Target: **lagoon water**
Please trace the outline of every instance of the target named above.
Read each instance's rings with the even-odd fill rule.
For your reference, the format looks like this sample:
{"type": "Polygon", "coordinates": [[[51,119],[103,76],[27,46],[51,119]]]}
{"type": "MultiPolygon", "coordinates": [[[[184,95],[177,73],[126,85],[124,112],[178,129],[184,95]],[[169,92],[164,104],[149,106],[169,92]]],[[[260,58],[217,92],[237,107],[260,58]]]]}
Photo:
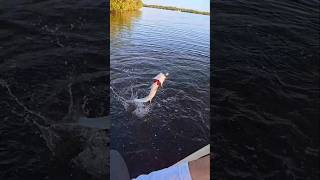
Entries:
{"type": "Polygon", "coordinates": [[[278,1],[274,0],[262,1],[239,0],[221,1],[211,1],[214,15],[211,20],[213,49],[212,56],[214,68],[212,74],[213,80],[212,109],[212,150],[216,156],[212,163],[213,179],[249,179],[253,180],[270,179],[274,180],[281,179],[319,179],[319,80],[319,52],[320,42],[319,1],[311,0],[286,0],[278,1]]]}
{"type": "Polygon", "coordinates": [[[111,137],[111,147],[119,151],[124,157],[132,177],[155,170],[169,166],[193,152],[209,143],[209,121],[210,57],[209,53],[210,43],[210,16],[147,8],[142,8],[141,11],[110,14],[110,61],[111,69],[110,74],[111,80],[110,84],[111,88],[111,120],[112,124],[111,137]],[[149,88],[152,83],[152,78],[161,72],[170,74],[151,103],[140,107],[129,107],[125,101],[137,97],[143,97],[149,93],[149,88]]]}
{"type": "Polygon", "coordinates": [[[108,175],[108,131],[97,127],[99,122],[107,120],[109,102],[107,101],[108,91],[106,79],[109,79],[107,70],[108,62],[107,50],[106,15],[106,1],[69,1],[47,0],[43,1],[31,0],[1,1],[0,10],[0,144],[0,180],[43,179],[59,180],[64,179],[91,180],[106,179],[108,175]]]}

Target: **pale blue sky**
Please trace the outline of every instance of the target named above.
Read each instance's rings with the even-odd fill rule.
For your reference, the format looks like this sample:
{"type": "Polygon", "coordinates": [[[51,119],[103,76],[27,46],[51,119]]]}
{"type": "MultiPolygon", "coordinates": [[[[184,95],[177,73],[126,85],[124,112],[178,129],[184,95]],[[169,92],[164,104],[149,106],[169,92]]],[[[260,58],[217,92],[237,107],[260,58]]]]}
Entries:
{"type": "Polygon", "coordinates": [[[171,6],[175,6],[175,7],[191,9],[203,11],[209,12],[210,10],[210,0],[144,0],[142,1],[146,4],[158,5],[171,6]]]}

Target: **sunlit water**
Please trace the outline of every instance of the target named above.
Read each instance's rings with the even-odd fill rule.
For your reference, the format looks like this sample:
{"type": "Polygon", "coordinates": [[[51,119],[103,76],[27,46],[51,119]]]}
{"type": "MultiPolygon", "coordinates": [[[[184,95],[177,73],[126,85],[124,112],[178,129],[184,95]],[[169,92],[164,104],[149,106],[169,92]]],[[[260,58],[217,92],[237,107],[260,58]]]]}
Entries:
{"type": "Polygon", "coordinates": [[[210,20],[209,16],[154,9],[144,7],[141,11],[112,14],[110,18],[111,54],[111,90],[112,148],[117,150],[125,157],[131,176],[134,176],[171,165],[191,153],[209,143],[209,73],[210,65],[209,40],[210,20]],[[132,104],[129,100],[146,96],[149,92],[153,77],[160,73],[170,73],[167,79],[159,90],[152,102],[144,104],[132,104]]]}

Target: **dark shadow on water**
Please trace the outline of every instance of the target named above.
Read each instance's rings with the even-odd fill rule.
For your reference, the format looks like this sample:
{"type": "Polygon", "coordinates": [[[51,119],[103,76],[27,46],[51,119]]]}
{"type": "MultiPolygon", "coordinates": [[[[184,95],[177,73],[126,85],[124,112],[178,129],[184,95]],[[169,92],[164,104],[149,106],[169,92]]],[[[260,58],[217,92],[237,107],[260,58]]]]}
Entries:
{"type": "Polygon", "coordinates": [[[38,1],[1,1],[0,20],[1,27],[0,34],[0,131],[1,136],[0,147],[0,180],[39,179],[81,179],[90,180],[106,179],[108,175],[108,130],[97,129],[99,119],[108,115],[109,104],[108,99],[108,82],[109,78],[106,41],[107,11],[104,1],[82,1],[72,2],[52,0],[38,1]]]}

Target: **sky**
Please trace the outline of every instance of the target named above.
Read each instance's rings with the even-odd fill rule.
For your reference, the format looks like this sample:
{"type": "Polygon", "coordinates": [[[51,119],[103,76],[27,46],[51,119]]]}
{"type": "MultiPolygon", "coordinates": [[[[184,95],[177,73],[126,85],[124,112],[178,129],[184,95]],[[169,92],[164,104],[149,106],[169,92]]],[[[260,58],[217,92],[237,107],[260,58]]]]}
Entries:
{"type": "Polygon", "coordinates": [[[143,3],[147,4],[169,6],[175,6],[175,7],[191,9],[203,11],[209,12],[210,10],[210,0],[143,0],[143,3]]]}

